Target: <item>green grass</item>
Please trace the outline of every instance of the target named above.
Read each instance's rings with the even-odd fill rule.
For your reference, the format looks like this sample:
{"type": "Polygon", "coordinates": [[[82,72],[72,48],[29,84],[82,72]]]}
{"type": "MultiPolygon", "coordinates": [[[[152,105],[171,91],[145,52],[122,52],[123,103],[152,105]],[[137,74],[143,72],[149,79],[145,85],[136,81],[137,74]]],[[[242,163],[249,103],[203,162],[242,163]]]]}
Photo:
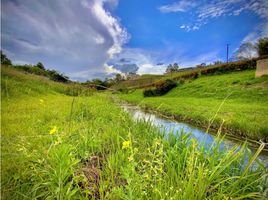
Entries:
{"type": "Polygon", "coordinates": [[[197,141],[190,139],[188,134],[184,133],[177,137],[171,133],[166,136],[148,122],[136,122],[115,103],[108,94],[91,93],[87,96],[73,96],[67,95],[59,88],[68,87],[35,76],[23,75],[14,71],[14,76],[4,68],[1,75],[6,85],[2,84],[1,153],[1,199],[126,199],[267,199],[267,169],[261,163],[253,169],[251,165],[264,146],[261,146],[254,156],[248,152],[245,146],[241,148],[236,147],[227,151],[220,151],[217,145],[212,146],[210,151],[197,147],[197,141]],[[248,154],[249,163],[243,166],[243,161],[248,154]],[[25,95],[24,91],[32,91],[25,95]]]}
{"type": "Polygon", "coordinates": [[[128,88],[128,89],[152,87],[158,85],[162,83],[166,80],[168,79],[177,80],[182,80],[200,76],[201,75],[225,74],[229,72],[242,71],[251,69],[256,69],[256,59],[251,59],[253,60],[242,60],[233,62],[217,64],[215,65],[209,65],[205,67],[186,68],[179,71],[178,72],[168,73],[161,75],[152,75],[148,74],[142,75],[134,79],[130,80],[122,81],[113,86],[111,86],[115,89],[124,89],[128,88]]]}
{"type": "Polygon", "coordinates": [[[57,94],[59,93],[69,95],[87,95],[92,93],[92,90],[82,87],[78,84],[74,83],[65,84],[57,82],[50,81],[47,77],[43,76],[39,76],[22,72],[17,70],[13,67],[7,66],[1,66],[1,96],[5,98],[18,98],[26,96],[31,96],[29,97],[49,94],[57,94]]]}
{"type": "Polygon", "coordinates": [[[242,135],[254,139],[268,140],[268,84],[268,75],[257,79],[254,76],[256,71],[250,70],[249,71],[235,72],[222,75],[207,76],[203,76],[197,79],[190,80],[174,89],[164,96],[160,97],[143,98],[142,90],[136,90],[135,92],[125,95],[119,95],[119,97],[130,102],[141,105],[153,108],[163,112],[178,115],[185,121],[192,121],[206,128],[211,123],[211,119],[214,119],[212,126],[218,128],[224,120],[223,129],[238,136],[242,135]],[[215,114],[217,114],[215,120],[214,118],[215,114]]]}

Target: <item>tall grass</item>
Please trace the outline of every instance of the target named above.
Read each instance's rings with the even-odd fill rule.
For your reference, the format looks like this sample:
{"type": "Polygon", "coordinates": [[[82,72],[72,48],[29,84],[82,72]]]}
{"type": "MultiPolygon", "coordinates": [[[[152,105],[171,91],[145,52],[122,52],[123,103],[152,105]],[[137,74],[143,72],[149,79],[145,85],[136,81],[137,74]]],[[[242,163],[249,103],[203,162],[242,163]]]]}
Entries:
{"type": "Polygon", "coordinates": [[[255,78],[255,71],[248,70],[250,71],[236,72],[221,75],[201,77],[195,80],[187,81],[183,84],[181,84],[162,97],[156,97],[144,98],[142,90],[138,90],[132,93],[126,94],[119,94],[118,96],[122,99],[135,104],[139,104],[153,109],[157,109],[161,112],[176,115],[180,120],[184,120],[202,127],[207,128],[211,118],[217,113],[217,115],[210,128],[218,129],[221,125],[221,123],[224,119],[223,132],[230,134],[231,133],[237,137],[245,137],[266,142],[268,141],[268,118],[266,117],[268,113],[268,77],[264,76],[260,78],[255,78]],[[225,101],[220,110],[217,111],[223,100],[225,101]],[[228,99],[224,100],[227,95],[228,99]]]}
{"type": "MultiPolygon", "coordinates": [[[[74,97],[56,93],[39,94],[37,92],[32,96],[22,95],[18,99],[16,95],[2,98],[2,126],[1,185],[2,199],[263,199],[267,198],[267,169],[261,164],[255,163],[257,155],[262,151],[262,145],[254,155],[247,149],[246,144],[241,148],[237,147],[227,151],[220,150],[219,145],[220,140],[208,149],[198,145],[196,140],[192,139],[188,133],[172,134],[162,132],[148,122],[142,121],[136,122],[117,105],[113,103],[107,94],[94,94],[90,96],[82,96],[74,97]]],[[[10,84],[10,92],[17,91],[10,84]]],[[[25,85],[22,80],[21,85],[26,87],[29,83],[25,85]]],[[[34,82],[31,87],[35,87],[34,82]]]]}
{"type": "Polygon", "coordinates": [[[189,134],[183,133],[177,136],[172,134],[165,135],[147,122],[134,122],[127,113],[122,112],[117,106],[112,104],[106,96],[96,96],[88,97],[76,97],[73,106],[72,117],[70,117],[72,97],[55,97],[44,99],[43,108],[33,104],[38,100],[34,98],[27,105],[25,101],[5,102],[3,106],[2,167],[2,199],[21,199],[25,198],[56,199],[96,198],[106,199],[218,199],[265,198],[267,189],[267,169],[260,165],[252,169],[252,164],[262,149],[262,145],[254,156],[246,150],[246,145],[241,148],[237,147],[227,151],[221,151],[218,144],[213,145],[210,150],[198,146],[194,139],[190,139],[189,134]],[[15,116],[12,112],[15,108],[19,114],[15,116]],[[243,161],[247,158],[249,160],[248,165],[243,161]],[[34,109],[35,113],[31,114],[34,109]]]}

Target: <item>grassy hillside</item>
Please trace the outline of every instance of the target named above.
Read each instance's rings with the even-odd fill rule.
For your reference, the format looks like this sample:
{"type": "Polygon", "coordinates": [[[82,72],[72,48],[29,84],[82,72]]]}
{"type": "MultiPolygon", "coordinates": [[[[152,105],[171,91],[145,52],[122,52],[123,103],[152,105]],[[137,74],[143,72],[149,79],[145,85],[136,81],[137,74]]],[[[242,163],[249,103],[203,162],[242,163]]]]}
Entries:
{"type": "MultiPolygon", "coordinates": [[[[267,170],[261,163],[252,169],[252,164],[262,149],[263,144],[254,156],[245,149],[245,145],[241,148],[237,147],[227,151],[220,151],[219,146],[214,145],[209,152],[203,148],[198,148],[197,141],[189,139],[189,135],[184,133],[179,137],[169,134],[164,136],[156,127],[152,127],[149,123],[133,121],[130,116],[111,100],[109,94],[91,92],[87,94],[75,92],[72,97],[68,91],[73,91],[73,86],[69,85],[56,83],[34,75],[24,74],[10,68],[2,68],[2,83],[1,122],[2,126],[1,135],[1,199],[8,199],[104,199],[210,199],[265,199],[267,195],[267,170]],[[248,156],[248,162],[244,163],[245,156],[248,156]]],[[[85,90],[76,84],[76,89],[85,90]]]]}
{"type": "Polygon", "coordinates": [[[18,70],[13,67],[3,65],[5,66],[1,66],[1,94],[2,98],[4,97],[8,98],[12,98],[24,96],[35,96],[43,94],[43,95],[50,94],[57,94],[59,93],[73,96],[80,95],[86,95],[93,91],[87,88],[75,83],[70,83],[66,84],[52,81],[47,78],[48,77],[43,76],[39,76],[32,74],[26,73],[18,70]]]}
{"type": "Polygon", "coordinates": [[[154,86],[168,79],[179,80],[187,79],[192,78],[196,78],[200,76],[201,75],[210,75],[221,74],[229,72],[241,71],[249,69],[255,69],[256,67],[256,59],[251,59],[253,60],[244,60],[226,63],[224,63],[213,65],[209,65],[205,67],[193,68],[188,68],[182,69],[178,72],[168,73],[161,75],[142,75],[132,80],[128,80],[120,82],[112,87],[115,89],[136,88],[142,88],[154,86]]]}
{"type": "Polygon", "coordinates": [[[128,101],[134,103],[157,109],[162,112],[164,112],[177,115],[180,119],[200,125],[207,128],[214,118],[212,127],[218,128],[224,121],[223,127],[227,133],[232,133],[239,136],[240,135],[249,137],[257,140],[261,139],[267,142],[268,136],[268,80],[268,76],[255,79],[255,70],[247,70],[249,71],[235,72],[221,75],[207,76],[202,76],[197,79],[190,79],[177,87],[164,96],[160,97],[143,98],[142,90],[137,90],[133,93],[125,95],[118,95],[123,99],[128,101]]]}

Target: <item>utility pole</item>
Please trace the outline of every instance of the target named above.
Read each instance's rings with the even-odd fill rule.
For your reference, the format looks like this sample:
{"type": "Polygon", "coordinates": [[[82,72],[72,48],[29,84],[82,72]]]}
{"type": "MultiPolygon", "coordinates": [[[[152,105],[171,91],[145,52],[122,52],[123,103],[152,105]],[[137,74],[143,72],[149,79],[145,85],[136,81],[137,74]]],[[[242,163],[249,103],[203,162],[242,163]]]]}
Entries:
{"type": "Polygon", "coordinates": [[[227,52],[226,59],[227,64],[229,60],[229,48],[230,44],[228,44],[226,45],[227,49],[227,50],[226,54],[227,52]]]}

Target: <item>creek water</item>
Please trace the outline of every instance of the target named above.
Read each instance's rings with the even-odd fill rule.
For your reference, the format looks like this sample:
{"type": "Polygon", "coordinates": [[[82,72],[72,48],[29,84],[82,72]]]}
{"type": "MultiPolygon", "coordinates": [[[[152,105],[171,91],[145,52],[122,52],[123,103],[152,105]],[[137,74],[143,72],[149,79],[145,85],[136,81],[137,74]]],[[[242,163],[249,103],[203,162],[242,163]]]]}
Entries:
{"type": "MultiPolygon", "coordinates": [[[[166,118],[150,112],[147,112],[141,109],[137,106],[132,105],[128,104],[121,104],[122,108],[127,112],[130,113],[135,120],[148,121],[153,125],[159,127],[161,131],[178,133],[179,135],[182,130],[187,133],[191,133],[191,137],[193,137],[201,144],[208,148],[215,142],[216,136],[216,135],[211,132],[207,133],[203,130],[197,127],[195,127],[187,123],[171,120],[173,119],[166,118]]],[[[220,147],[222,150],[231,148],[235,145],[239,144],[240,146],[239,142],[230,139],[225,137],[223,141],[221,142],[220,147]]],[[[263,151],[258,157],[257,159],[261,161],[265,166],[268,166],[268,153],[263,151]]],[[[252,152],[256,152],[254,148],[250,148],[252,152]]]]}

